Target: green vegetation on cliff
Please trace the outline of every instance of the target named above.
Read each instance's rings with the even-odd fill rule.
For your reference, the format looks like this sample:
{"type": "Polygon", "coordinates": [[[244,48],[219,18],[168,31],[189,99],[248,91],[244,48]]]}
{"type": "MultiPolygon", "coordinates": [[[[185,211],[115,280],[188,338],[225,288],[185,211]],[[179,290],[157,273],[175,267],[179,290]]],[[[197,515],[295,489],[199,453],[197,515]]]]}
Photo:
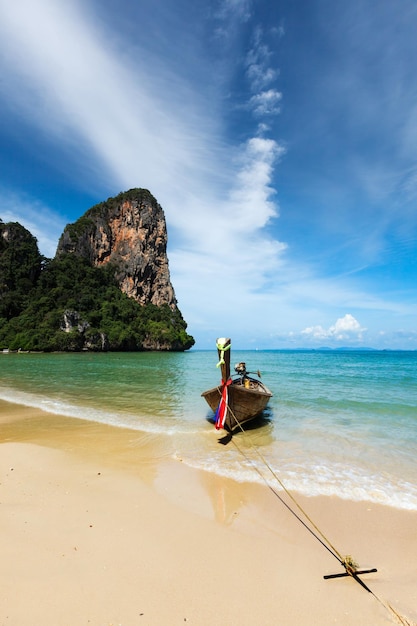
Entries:
{"type": "Polygon", "coordinates": [[[142,306],[121,292],[114,278],[114,268],[109,265],[103,268],[92,267],[87,260],[75,255],[66,254],[49,261],[40,255],[35,238],[19,224],[3,224],[0,220],[0,349],[21,350],[63,351],[92,350],[134,351],[141,350],[187,350],[194,344],[194,340],[186,331],[187,326],[178,308],[172,309],[167,305],[157,306],[150,304],[142,306]]]}

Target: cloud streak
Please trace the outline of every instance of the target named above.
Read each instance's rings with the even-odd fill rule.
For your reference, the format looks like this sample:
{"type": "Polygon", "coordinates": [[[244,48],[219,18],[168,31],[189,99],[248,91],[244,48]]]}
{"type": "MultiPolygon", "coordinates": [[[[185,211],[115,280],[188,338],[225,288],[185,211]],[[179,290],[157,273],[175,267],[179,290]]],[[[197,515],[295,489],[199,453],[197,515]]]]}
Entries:
{"type": "Polygon", "coordinates": [[[115,182],[142,179],[155,189],[158,181],[174,190],[177,186],[175,182],[204,167],[204,153],[207,148],[212,149],[209,138],[211,124],[209,119],[202,120],[197,110],[198,102],[191,102],[186,86],[179,80],[172,78],[174,95],[165,100],[158,91],[158,81],[152,79],[153,69],[144,63],[140,54],[128,60],[105,44],[106,33],[99,32],[91,23],[80,5],[65,3],[58,5],[50,0],[40,0],[36,4],[23,0],[3,10],[3,33],[13,64],[6,89],[14,88],[14,102],[47,133],[55,134],[59,141],[64,141],[74,146],[81,141],[85,149],[100,159],[115,182]],[[208,128],[206,137],[201,129],[208,128]]]}

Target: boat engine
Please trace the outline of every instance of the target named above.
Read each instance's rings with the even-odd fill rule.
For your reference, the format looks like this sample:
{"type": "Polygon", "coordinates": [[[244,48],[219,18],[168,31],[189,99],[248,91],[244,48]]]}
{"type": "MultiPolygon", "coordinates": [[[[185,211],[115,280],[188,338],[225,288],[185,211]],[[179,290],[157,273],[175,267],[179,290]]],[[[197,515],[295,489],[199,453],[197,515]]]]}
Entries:
{"type": "Polygon", "coordinates": [[[243,377],[247,374],[246,368],[246,364],[245,362],[241,362],[236,364],[234,370],[235,368],[236,373],[243,377]]]}

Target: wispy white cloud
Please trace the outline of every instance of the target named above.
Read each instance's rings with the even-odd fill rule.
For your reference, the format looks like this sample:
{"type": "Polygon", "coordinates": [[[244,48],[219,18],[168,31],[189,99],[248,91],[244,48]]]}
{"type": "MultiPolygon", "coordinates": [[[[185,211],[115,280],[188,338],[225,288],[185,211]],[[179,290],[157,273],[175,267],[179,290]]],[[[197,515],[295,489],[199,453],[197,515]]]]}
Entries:
{"type": "Polygon", "coordinates": [[[247,74],[249,79],[252,86],[252,89],[256,90],[264,88],[276,79],[278,72],[275,70],[269,67],[265,69],[258,63],[253,63],[248,67],[247,74]]]}
{"type": "Polygon", "coordinates": [[[193,205],[185,208],[181,221],[184,246],[181,250],[174,250],[169,254],[172,260],[175,285],[183,285],[184,292],[189,284],[193,284],[193,294],[197,288],[190,277],[194,271],[200,277],[197,281],[203,290],[207,299],[216,298],[216,294],[223,293],[223,286],[219,279],[227,266],[227,276],[233,283],[233,298],[239,292],[242,299],[253,290],[254,285],[258,289],[268,281],[267,274],[281,266],[286,245],[266,234],[264,229],[270,221],[278,216],[278,204],[272,200],[276,190],[271,186],[273,169],[283,150],[274,140],[252,137],[241,149],[236,165],[236,172],[233,185],[225,198],[209,196],[204,199],[195,199],[193,205]],[[184,223],[184,214],[189,219],[192,210],[199,212],[193,216],[193,224],[191,228],[184,223]]]}
{"type": "Polygon", "coordinates": [[[250,98],[249,105],[253,110],[256,115],[269,115],[276,114],[280,112],[280,108],[279,104],[282,98],[282,94],[274,89],[269,89],[269,90],[260,92],[260,93],[254,95],[250,98]]]}
{"type": "Polygon", "coordinates": [[[246,74],[252,94],[249,101],[249,108],[258,116],[266,116],[280,113],[280,108],[279,104],[282,99],[282,94],[275,88],[270,85],[279,77],[279,69],[271,66],[273,54],[264,40],[264,32],[259,26],[255,28],[253,36],[253,44],[246,57],[246,74]]]}
{"type": "Polygon", "coordinates": [[[149,66],[143,51],[121,52],[116,46],[111,50],[106,40],[107,33],[101,32],[89,20],[89,16],[76,2],[57,4],[49,0],[39,0],[36,4],[23,0],[19,3],[5,5],[2,10],[3,44],[9,54],[7,68],[8,72],[7,89],[9,97],[22,110],[24,115],[40,126],[45,133],[54,134],[57,140],[69,143],[75,150],[77,143],[101,160],[107,171],[117,181],[142,183],[155,189],[159,185],[169,186],[172,191],[182,186],[183,179],[195,180],[196,172],[209,174],[207,152],[217,150],[210,140],[213,135],[212,118],[199,111],[199,96],[191,92],[188,85],[165,69],[165,77],[161,80],[160,67],[149,66]]]}
{"type": "Polygon", "coordinates": [[[251,13],[251,0],[223,0],[217,10],[217,17],[222,20],[226,20],[230,18],[238,18],[243,21],[247,21],[250,17],[251,13]]]}
{"type": "Polygon", "coordinates": [[[258,26],[255,30],[253,38],[253,45],[247,55],[246,61],[247,67],[247,76],[252,91],[257,92],[264,89],[279,76],[279,69],[271,67],[272,53],[269,47],[263,42],[263,30],[258,26]]]}
{"type": "Polygon", "coordinates": [[[263,227],[272,218],[278,215],[277,206],[270,198],[276,193],[272,185],[272,178],[274,167],[277,161],[285,151],[275,140],[258,137],[253,137],[248,141],[241,157],[242,167],[237,175],[236,189],[232,191],[231,198],[235,204],[235,210],[239,218],[234,225],[237,230],[250,230],[254,225],[254,218],[256,227],[263,227]]]}

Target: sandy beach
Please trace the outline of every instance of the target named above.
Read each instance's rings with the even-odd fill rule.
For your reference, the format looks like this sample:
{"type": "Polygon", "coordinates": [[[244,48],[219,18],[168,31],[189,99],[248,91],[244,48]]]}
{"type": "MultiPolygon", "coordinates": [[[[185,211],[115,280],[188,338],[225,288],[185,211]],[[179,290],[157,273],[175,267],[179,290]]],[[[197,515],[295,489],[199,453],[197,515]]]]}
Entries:
{"type": "Polygon", "coordinates": [[[303,498],[293,494],[342,555],[352,555],[362,568],[377,568],[378,572],[362,576],[373,593],[366,592],[352,577],[324,580],[324,575],[343,571],[339,563],[289,512],[267,487],[238,483],[186,467],[161,437],[53,415],[31,408],[0,401],[0,626],[173,626],[186,623],[198,626],[306,625],[378,626],[400,623],[386,606],[388,602],[411,624],[417,623],[417,513],[366,503],[347,502],[336,498],[303,498]]]}

